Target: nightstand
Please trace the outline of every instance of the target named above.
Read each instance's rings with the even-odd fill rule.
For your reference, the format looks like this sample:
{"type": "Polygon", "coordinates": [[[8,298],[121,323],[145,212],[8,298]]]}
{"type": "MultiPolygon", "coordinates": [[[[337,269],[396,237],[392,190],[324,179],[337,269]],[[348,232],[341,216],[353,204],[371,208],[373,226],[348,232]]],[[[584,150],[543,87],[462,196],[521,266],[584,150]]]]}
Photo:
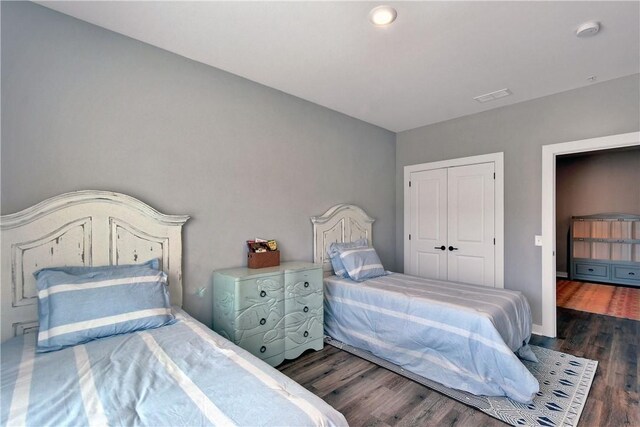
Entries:
{"type": "Polygon", "coordinates": [[[280,266],[259,269],[235,268],[214,271],[213,288],[213,330],[273,366],[280,364],[283,360],[296,358],[307,349],[321,350],[323,345],[323,273],[321,265],[304,262],[284,262],[280,266]]]}

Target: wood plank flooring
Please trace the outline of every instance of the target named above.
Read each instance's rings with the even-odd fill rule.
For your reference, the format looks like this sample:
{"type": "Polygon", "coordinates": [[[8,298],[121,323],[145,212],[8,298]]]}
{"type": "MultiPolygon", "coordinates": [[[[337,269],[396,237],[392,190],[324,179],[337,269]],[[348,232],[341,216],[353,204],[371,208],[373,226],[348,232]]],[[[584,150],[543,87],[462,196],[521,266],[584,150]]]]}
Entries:
{"type": "Polygon", "coordinates": [[[621,317],[636,320],[640,320],[640,288],[636,288],[609,284],[599,284],[577,281],[562,279],[558,279],[556,288],[557,300],[557,306],[566,308],[617,317],[621,317]]]}
{"type": "MultiPolygon", "coordinates": [[[[296,360],[284,362],[278,369],[343,413],[351,426],[504,426],[503,422],[378,366],[330,346],[325,346],[322,351],[305,353],[296,360]]],[[[579,425],[589,427],[594,426],[640,426],[640,399],[638,349],[640,342],[640,322],[636,321],[558,308],[558,338],[552,339],[533,335],[532,344],[597,360],[599,364],[592,388],[579,425]]]]}

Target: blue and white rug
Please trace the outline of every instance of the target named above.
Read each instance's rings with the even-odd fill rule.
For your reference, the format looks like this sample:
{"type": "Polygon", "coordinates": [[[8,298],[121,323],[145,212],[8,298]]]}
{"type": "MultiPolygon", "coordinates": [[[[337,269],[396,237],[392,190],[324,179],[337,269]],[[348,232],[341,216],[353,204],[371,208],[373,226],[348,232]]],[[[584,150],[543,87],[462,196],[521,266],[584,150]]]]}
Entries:
{"type": "Polygon", "coordinates": [[[596,370],[598,361],[576,357],[565,353],[531,345],[533,351],[539,359],[538,363],[522,361],[539,382],[540,390],[531,404],[523,404],[504,397],[476,396],[466,392],[452,389],[412,373],[362,350],[355,348],[326,336],[325,343],[353,354],[415,381],[456,400],[473,407],[495,418],[515,426],[576,426],[585,404],[596,370]]]}

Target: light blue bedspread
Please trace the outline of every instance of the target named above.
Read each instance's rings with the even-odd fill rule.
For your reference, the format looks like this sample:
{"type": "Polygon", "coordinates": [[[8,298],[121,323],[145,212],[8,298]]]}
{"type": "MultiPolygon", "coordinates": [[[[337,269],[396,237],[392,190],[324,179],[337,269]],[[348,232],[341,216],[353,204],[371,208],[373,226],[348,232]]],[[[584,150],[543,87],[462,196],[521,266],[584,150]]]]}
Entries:
{"type": "Polygon", "coordinates": [[[1,425],[60,426],[80,425],[167,426],[189,425],[302,426],[314,425],[319,426],[347,425],[345,418],[319,398],[263,362],[213,332],[181,311],[176,311],[177,323],[169,326],[102,339],[50,353],[35,354],[35,333],[15,338],[2,344],[1,402],[1,425]]]}
{"type": "Polygon", "coordinates": [[[425,279],[396,273],[358,283],[332,275],[324,280],[325,310],[325,333],[342,342],[367,351],[412,372],[450,387],[479,395],[506,396],[520,402],[530,402],[539,389],[539,383],[516,356],[515,351],[526,357],[534,355],[528,347],[532,324],[530,308],[526,299],[520,292],[425,279]]]}

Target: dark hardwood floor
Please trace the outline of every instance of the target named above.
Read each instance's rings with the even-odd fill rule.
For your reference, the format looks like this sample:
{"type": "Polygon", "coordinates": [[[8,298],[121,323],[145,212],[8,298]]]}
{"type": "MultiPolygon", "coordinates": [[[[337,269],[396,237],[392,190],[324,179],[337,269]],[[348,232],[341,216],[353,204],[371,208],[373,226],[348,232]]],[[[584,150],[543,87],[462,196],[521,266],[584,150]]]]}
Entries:
{"type": "MultiPolygon", "coordinates": [[[[367,361],[330,346],[326,346],[322,351],[306,353],[296,360],[286,362],[277,368],[344,414],[350,426],[505,426],[502,422],[485,414],[367,361]]],[[[552,339],[533,335],[532,344],[600,361],[579,426],[598,426],[640,426],[640,403],[638,348],[640,341],[640,322],[566,309],[558,308],[558,338],[552,339]]]]}

